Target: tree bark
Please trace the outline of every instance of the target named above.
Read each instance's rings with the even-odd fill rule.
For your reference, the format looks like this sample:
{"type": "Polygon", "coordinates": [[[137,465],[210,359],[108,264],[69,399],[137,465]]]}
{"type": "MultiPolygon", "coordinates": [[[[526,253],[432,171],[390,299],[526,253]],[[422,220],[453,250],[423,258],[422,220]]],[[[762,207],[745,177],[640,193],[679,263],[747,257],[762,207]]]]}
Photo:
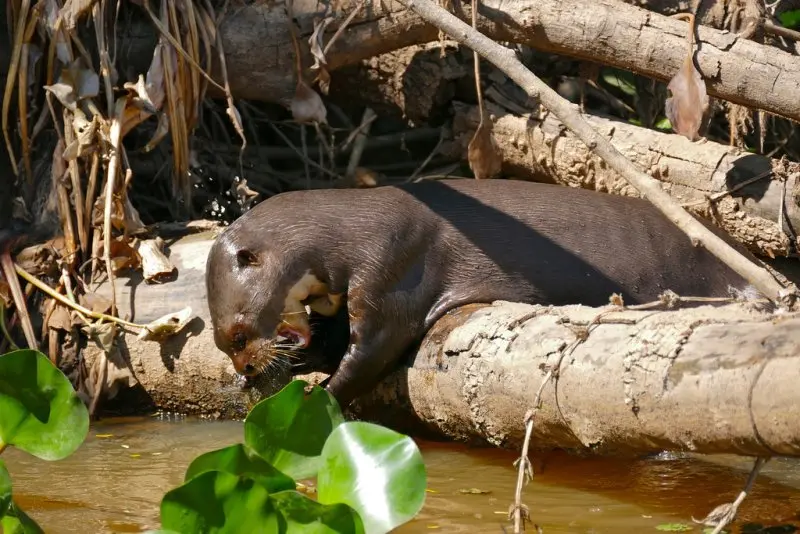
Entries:
{"type": "Polygon", "coordinates": [[[518,449],[524,437],[524,420],[549,369],[556,368],[559,378],[543,387],[541,410],[535,414],[532,448],[568,448],[590,453],[638,454],[666,450],[720,453],[799,456],[800,452],[800,422],[795,415],[800,405],[800,393],[794,384],[800,376],[800,315],[779,318],[746,305],[707,306],[673,311],[623,311],[607,315],[599,325],[586,329],[602,310],[580,306],[548,307],[499,302],[488,307],[442,319],[426,336],[409,369],[401,369],[385,381],[378,390],[359,400],[359,415],[411,428],[419,421],[453,439],[482,439],[499,447],[518,449]]]}
{"type": "MultiPolygon", "coordinates": [[[[800,186],[800,178],[796,173],[780,172],[783,167],[779,161],[713,142],[698,144],[681,137],[598,116],[583,115],[593,128],[606,138],[632,162],[663,183],[663,187],[684,205],[691,204],[689,211],[715,221],[736,239],[758,254],[769,257],[784,256],[790,252],[790,239],[783,229],[789,226],[780,222],[782,195],[786,193],[783,209],[784,216],[794,229],[800,228],[800,208],[792,199],[792,192],[800,186]],[[746,180],[771,171],[775,173],[709,203],[707,197],[732,190],[746,180]]],[[[504,172],[511,176],[597,190],[621,195],[641,197],[639,193],[563,125],[556,116],[546,113],[520,118],[487,101],[487,110],[497,118],[493,123],[493,134],[504,161],[504,172]]],[[[468,144],[479,122],[477,107],[456,103],[453,125],[453,142],[443,147],[443,152],[451,157],[466,158],[468,144]]]]}
{"type": "MultiPolygon", "coordinates": [[[[516,0],[512,1],[486,0],[480,9],[479,30],[492,39],[526,45],[536,49],[618,67],[665,82],[677,72],[685,57],[687,24],[617,0],[595,0],[589,9],[583,0],[516,0]]],[[[800,80],[797,57],[776,48],[765,46],[730,33],[702,26],[697,30],[701,44],[696,58],[711,96],[795,120],[800,120],[800,100],[794,97],[800,80]]],[[[295,91],[294,58],[283,4],[254,3],[230,7],[219,29],[222,34],[233,97],[269,101],[288,105],[295,91]]],[[[436,40],[439,32],[398,2],[372,2],[355,17],[328,54],[328,66],[331,71],[391,51],[436,40]]],[[[326,43],[349,13],[360,4],[355,0],[342,0],[336,13],[329,13],[326,6],[310,0],[295,0],[294,10],[301,32],[304,66],[313,64],[306,42],[313,32],[314,18],[329,15],[335,19],[325,32],[326,43]]],[[[129,60],[150,61],[154,41],[153,30],[135,30],[129,60]]],[[[458,17],[468,22],[468,7],[455,10],[458,17]]],[[[147,70],[144,64],[136,64],[137,72],[147,70]]],[[[222,79],[217,70],[215,79],[222,79]]]]}
{"type": "MultiPolygon", "coordinates": [[[[452,439],[485,441],[500,447],[516,448],[522,440],[524,412],[529,409],[546,372],[565,354],[557,380],[543,388],[543,408],[536,416],[534,443],[538,448],[568,448],[605,453],[644,453],[668,448],[704,453],[769,454],[800,455],[800,421],[795,417],[800,397],[796,385],[800,363],[800,313],[778,317],[745,304],[666,311],[620,311],[606,316],[597,327],[585,328],[602,310],[579,306],[551,308],[511,303],[466,306],[440,320],[425,337],[409,368],[401,368],[356,403],[355,413],[397,428],[432,433],[452,439]],[[588,332],[585,341],[570,352],[570,344],[588,332]]],[[[229,359],[215,348],[210,326],[204,286],[205,260],[213,235],[199,234],[178,239],[166,251],[178,271],[177,279],[163,284],[144,285],[131,275],[117,284],[119,309],[140,324],[190,305],[198,318],[176,337],[161,345],[126,334],[122,346],[134,375],[157,407],[181,412],[229,417],[241,416],[250,404],[280,387],[289,376],[277,377],[264,389],[240,391],[229,359]]],[[[101,295],[108,291],[107,283],[98,290],[101,295]]]]}

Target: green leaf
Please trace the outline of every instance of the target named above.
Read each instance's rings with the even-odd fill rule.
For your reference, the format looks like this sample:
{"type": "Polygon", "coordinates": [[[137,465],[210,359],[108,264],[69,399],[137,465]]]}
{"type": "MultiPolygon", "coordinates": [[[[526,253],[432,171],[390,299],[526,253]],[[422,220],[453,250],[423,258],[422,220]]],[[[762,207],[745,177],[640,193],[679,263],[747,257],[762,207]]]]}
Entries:
{"type": "Polygon", "coordinates": [[[193,478],[189,481],[165,494],[160,506],[162,529],[185,533],[202,532],[206,534],[219,533],[267,533],[272,534],[278,531],[278,517],[269,500],[269,491],[254,479],[219,471],[208,471],[193,478]]]}
{"type": "Polygon", "coordinates": [[[374,534],[387,532],[413,518],[421,509],[425,500],[426,472],[421,453],[412,439],[382,426],[364,422],[348,422],[340,425],[331,433],[322,451],[322,463],[317,480],[318,501],[323,504],[344,503],[355,509],[363,521],[367,532],[374,534]]]}
{"type": "Polygon", "coordinates": [[[0,460],[0,518],[2,518],[5,514],[12,502],[12,482],[8,471],[3,460],[0,460]]]}
{"type": "Polygon", "coordinates": [[[792,28],[800,25],[800,10],[788,10],[778,15],[779,20],[782,25],[788,28],[792,28]]]}
{"type": "Polygon", "coordinates": [[[678,532],[689,531],[693,529],[690,525],[681,523],[664,523],[666,524],[661,524],[655,527],[658,531],[678,532]]]}
{"type": "Polygon", "coordinates": [[[278,470],[296,479],[314,477],[318,471],[320,460],[319,456],[325,442],[332,430],[345,421],[336,400],[326,391],[318,386],[314,386],[310,394],[305,394],[306,381],[294,380],[273,396],[266,398],[254,406],[244,421],[245,443],[278,470]]]}
{"type": "Polygon", "coordinates": [[[612,68],[604,68],[602,71],[602,78],[605,83],[620,90],[624,93],[630,96],[635,96],[637,92],[633,74],[624,70],[612,68]]]}
{"type": "Polygon", "coordinates": [[[0,519],[0,532],[7,534],[45,534],[43,529],[21,509],[16,504],[12,502],[5,516],[0,519]]]}
{"type": "Polygon", "coordinates": [[[321,504],[295,491],[283,491],[269,496],[276,510],[282,515],[287,529],[280,531],[289,534],[364,534],[363,524],[357,512],[345,504],[333,504],[327,505],[321,504]]]}
{"type": "Polygon", "coordinates": [[[672,127],[670,120],[668,118],[664,117],[655,123],[655,128],[659,130],[666,131],[671,131],[672,127]]]}
{"type": "Polygon", "coordinates": [[[203,473],[210,471],[221,471],[235,475],[246,475],[256,480],[271,493],[286,490],[295,490],[294,480],[276,469],[262,458],[241,443],[206,453],[194,459],[188,467],[185,477],[185,482],[203,473]]]}
{"type": "Polygon", "coordinates": [[[84,441],[89,429],[89,417],[87,408],[76,394],[67,377],[40,352],[26,349],[14,351],[0,356],[0,447],[10,444],[43,460],[60,460],[72,454],[84,441]]]}

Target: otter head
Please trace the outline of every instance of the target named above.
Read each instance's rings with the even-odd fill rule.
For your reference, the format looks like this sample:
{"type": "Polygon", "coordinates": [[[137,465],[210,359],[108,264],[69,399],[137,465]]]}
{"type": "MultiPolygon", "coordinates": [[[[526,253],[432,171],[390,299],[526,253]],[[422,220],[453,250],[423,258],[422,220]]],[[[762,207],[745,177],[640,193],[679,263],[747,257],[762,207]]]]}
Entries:
{"type": "Polygon", "coordinates": [[[309,346],[311,338],[308,316],[302,302],[309,294],[316,279],[307,272],[300,257],[258,244],[243,242],[232,227],[217,239],[209,253],[206,276],[207,298],[216,346],[231,358],[235,371],[246,376],[254,376],[263,372],[273,365],[292,359],[295,350],[309,346]]]}

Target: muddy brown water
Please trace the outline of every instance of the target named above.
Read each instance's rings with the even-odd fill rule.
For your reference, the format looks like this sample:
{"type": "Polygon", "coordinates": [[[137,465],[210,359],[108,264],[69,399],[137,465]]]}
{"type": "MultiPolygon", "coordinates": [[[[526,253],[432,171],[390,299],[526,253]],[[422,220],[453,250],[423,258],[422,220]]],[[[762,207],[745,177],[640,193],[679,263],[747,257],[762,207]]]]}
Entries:
{"type": "MultiPolygon", "coordinates": [[[[73,533],[138,532],[159,526],[159,502],[165,492],[181,483],[186,467],[197,454],[239,442],[243,437],[242,423],[159,416],[107,420],[93,425],[85,443],[73,456],[58,462],[45,462],[11,448],[2,455],[12,475],[16,500],[50,534],[73,533]]],[[[700,518],[720,503],[732,501],[745,481],[749,464],[746,459],[725,456],[712,458],[658,457],[637,460],[583,459],[556,452],[534,462],[535,479],[524,488],[523,502],[529,506],[532,517],[547,533],[611,533],[660,532],[657,526],[673,523],[692,525],[692,516],[700,518]]],[[[397,529],[396,533],[437,532],[457,533],[466,532],[512,532],[505,517],[513,497],[516,479],[513,454],[503,451],[418,441],[427,466],[429,490],[423,510],[415,520],[397,529]]],[[[791,523],[800,526],[800,460],[776,459],[769,463],[742,507],[733,531],[738,533],[743,523],[756,522],[768,525],[791,523]]],[[[692,532],[701,532],[703,528],[693,525],[692,532]]]]}

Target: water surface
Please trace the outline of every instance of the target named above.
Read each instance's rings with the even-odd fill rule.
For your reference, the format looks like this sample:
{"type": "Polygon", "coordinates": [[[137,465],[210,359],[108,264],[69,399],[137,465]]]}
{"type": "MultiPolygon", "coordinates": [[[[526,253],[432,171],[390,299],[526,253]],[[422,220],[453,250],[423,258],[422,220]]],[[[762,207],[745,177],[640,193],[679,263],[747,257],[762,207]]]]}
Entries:
{"type": "MultiPolygon", "coordinates": [[[[199,454],[243,440],[243,423],[162,416],[108,420],[93,424],[86,442],[73,456],[58,462],[45,462],[11,448],[2,455],[12,475],[16,501],[50,534],[139,532],[159,526],[159,501],[165,492],[181,483],[187,465],[199,454]]],[[[721,503],[732,501],[746,480],[749,462],[738,457],[690,458],[661,457],[637,460],[582,459],[558,453],[534,460],[535,479],[524,488],[523,502],[529,506],[532,519],[548,533],[608,533],[661,532],[655,527],[669,523],[692,524],[691,517],[700,518],[721,503]]],[[[398,533],[444,532],[451,533],[512,531],[506,515],[513,498],[516,480],[513,453],[489,449],[472,449],[459,445],[418,441],[428,470],[429,490],[424,509],[414,521],[398,529],[398,533]]],[[[734,533],[745,522],[800,524],[800,461],[777,459],[768,464],[741,509],[734,533]]],[[[692,532],[703,531],[695,525],[692,532]]]]}

